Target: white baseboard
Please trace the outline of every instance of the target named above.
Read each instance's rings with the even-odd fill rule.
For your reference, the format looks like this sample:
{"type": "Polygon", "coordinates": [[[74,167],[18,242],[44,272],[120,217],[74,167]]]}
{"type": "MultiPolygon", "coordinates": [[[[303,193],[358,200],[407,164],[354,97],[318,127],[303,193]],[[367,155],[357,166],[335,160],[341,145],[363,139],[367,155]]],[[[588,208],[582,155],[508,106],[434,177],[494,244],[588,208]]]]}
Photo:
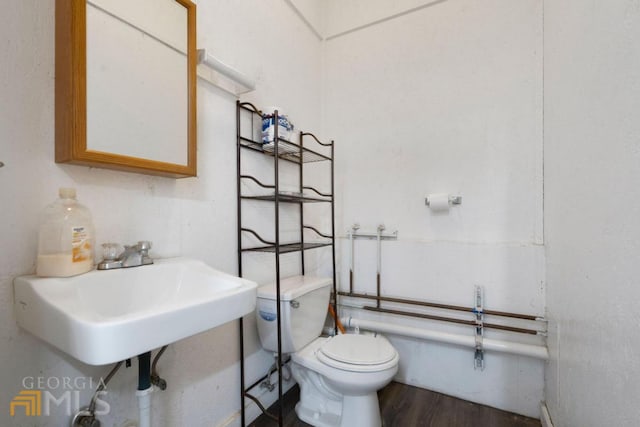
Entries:
{"type": "Polygon", "coordinates": [[[547,407],[545,402],[542,402],[541,405],[540,409],[541,413],[540,417],[541,425],[543,427],[554,427],[547,407]]]}

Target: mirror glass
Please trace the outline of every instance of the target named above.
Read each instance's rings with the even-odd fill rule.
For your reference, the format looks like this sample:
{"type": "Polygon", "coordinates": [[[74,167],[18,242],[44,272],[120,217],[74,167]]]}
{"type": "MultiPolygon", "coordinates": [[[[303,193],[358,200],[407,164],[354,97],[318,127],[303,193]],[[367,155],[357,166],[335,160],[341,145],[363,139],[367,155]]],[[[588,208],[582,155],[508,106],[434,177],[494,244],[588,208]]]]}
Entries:
{"type": "Polygon", "coordinates": [[[196,176],[196,117],[195,84],[196,74],[195,23],[195,4],[189,0],[56,0],[56,161],[176,177],[196,176]]]}
{"type": "Polygon", "coordinates": [[[175,0],[138,0],[134,2],[119,0],[89,0],[86,9],[86,45],[87,149],[182,165],[187,165],[188,96],[187,83],[187,9],[175,0]]]}

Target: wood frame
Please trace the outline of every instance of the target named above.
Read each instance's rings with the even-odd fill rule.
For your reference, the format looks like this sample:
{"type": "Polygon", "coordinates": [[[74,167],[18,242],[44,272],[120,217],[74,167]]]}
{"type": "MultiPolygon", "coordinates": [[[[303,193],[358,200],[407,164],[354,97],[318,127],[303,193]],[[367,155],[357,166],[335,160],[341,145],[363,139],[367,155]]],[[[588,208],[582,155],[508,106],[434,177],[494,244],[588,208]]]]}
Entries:
{"type": "Polygon", "coordinates": [[[187,56],[188,124],[187,165],[169,163],[92,150],[87,150],[86,83],[86,0],[56,0],[55,53],[55,163],[66,163],[178,178],[197,175],[196,74],[197,61],[196,42],[196,5],[190,0],[174,0],[186,8],[188,17],[187,56]]]}

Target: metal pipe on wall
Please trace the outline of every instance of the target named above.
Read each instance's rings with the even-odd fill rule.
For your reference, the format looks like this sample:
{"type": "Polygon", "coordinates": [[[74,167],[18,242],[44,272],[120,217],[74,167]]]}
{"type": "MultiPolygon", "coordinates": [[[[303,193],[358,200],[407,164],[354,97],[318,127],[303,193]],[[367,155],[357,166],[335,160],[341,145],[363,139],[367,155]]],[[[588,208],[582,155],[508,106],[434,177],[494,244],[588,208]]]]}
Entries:
{"type": "Polygon", "coordinates": [[[379,297],[381,296],[381,253],[382,249],[381,244],[381,236],[382,232],[386,227],[382,224],[377,227],[377,266],[376,283],[377,295],[378,299],[376,301],[376,307],[380,309],[380,301],[379,297]]]}
{"type": "MultiPolygon", "coordinates": [[[[400,310],[389,309],[367,306],[363,306],[362,309],[369,311],[412,317],[421,318],[431,320],[454,323],[476,327],[477,325],[476,320],[467,320],[443,316],[439,316],[421,313],[411,312],[400,310]]],[[[493,329],[497,329],[510,332],[520,333],[534,335],[540,335],[545,333],[534,329],[516,327],[485,322],[483,325],[484,328],[493,329]]]]}
{"type": "MultiPolygon", "coordinates": [[[[337,295],[356,298],[376,300],[387,302],[397,303],[422,306],[443,309],[473,313],[474,312],[473,308],[461,306],[429,302],[404,298],[381,296],[364,294],[360,293],[339,291],[337,295]]],[[[483,314],[490,315],[535,321],[545,320],[539,316],[515,313],[484,309],[483,314]]]]}
{"type": "Polygon", "coordinates": [[[354,234],[359,228],[359,224],[353,224],[349,232],[350,246],[350,259],[349,282],[349,287],[350,293],[353,293],[354,285],[354,262],[355,264],[354,257],[354,234]]]}
{"type": "MultiPolygon", "coordinates": [[[[445,343],[473,348],[476,346],[475,337],[431,330],[409,326],[397,325],[381,322],[368,320],[356,319],[350,316],[341,318],[341,322],[347,327],[355,327],[378,332],[445,343]]],[[[548,361],[549,355],[547,347],[539,345],[525,344],[485,338],[483,341],[483,349],[486,350],[531,357],[548,361]]]]}

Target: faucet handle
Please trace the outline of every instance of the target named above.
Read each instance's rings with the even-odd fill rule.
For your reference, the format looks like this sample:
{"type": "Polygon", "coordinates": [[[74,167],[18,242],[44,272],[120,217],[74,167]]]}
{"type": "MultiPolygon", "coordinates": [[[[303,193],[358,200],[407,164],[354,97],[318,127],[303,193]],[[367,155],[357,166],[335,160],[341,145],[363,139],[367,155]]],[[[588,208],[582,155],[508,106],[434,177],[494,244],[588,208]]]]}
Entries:
{"type": "Polygon", "coordinates": [[[137,249],[142,252],[147,252],[151,249],[152,245],[150,241],[138,241],[137,245],[137,249]]]}
{"type": "Polygon", "coordinates": [[[104,243],[102,244],[103,252],[103,259],[106,261],[112,261],[117,259],[119,252],[120,245],[116,243],[104,243]]]}
{"type": "Polygon", "coordinates": [[[150,241],[139,241],[137,245],[136,246],[141,255],[141,265],[145,265],[152,264],[154,263],[153,259],[149,257],[148,252],[151,249],[152,245],[150,241]]]}

